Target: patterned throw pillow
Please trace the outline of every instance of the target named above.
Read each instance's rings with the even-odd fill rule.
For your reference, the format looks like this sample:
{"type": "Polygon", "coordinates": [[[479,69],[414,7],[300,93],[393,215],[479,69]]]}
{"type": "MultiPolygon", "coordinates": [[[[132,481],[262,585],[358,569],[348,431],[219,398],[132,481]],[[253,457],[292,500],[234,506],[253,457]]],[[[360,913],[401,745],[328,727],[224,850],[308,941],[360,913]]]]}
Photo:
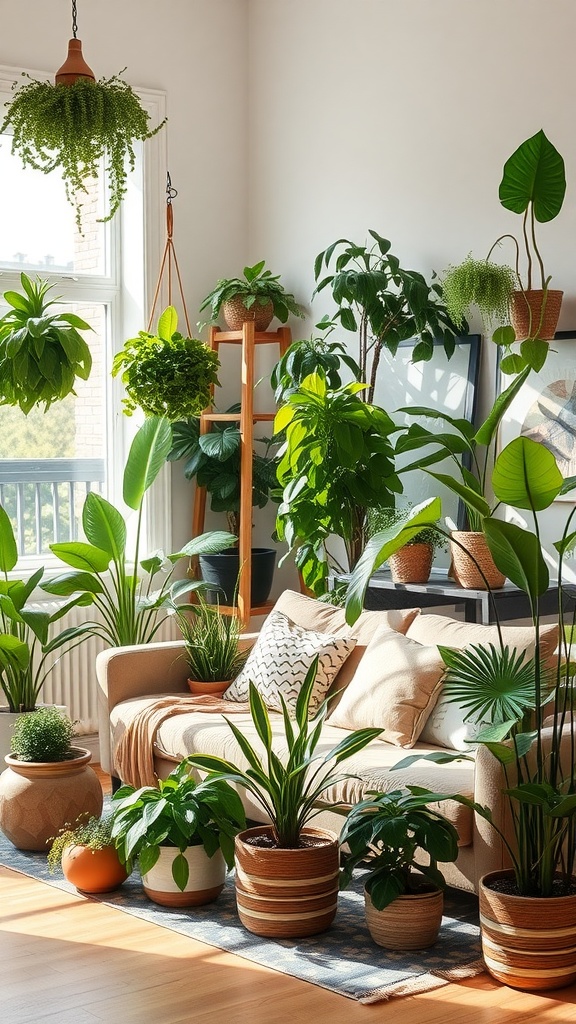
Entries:
{"type": "Polygon", "coordinates": [[[247,701],[249,693],[249,682],[253,681],[269,710],[282,711],[281,696],[290,710],[294,710],[299,693],[314,658],[318,654],[318,667],[317,676],[310,703],[310,714],[316,712],[341,666],[354,648],[356,640],[352,638],[320,633],[300,627],[279,611],[272,611],[263,625],[257,640],[241,672],[224,694],[224,699],[235,701],[247,701]]]}

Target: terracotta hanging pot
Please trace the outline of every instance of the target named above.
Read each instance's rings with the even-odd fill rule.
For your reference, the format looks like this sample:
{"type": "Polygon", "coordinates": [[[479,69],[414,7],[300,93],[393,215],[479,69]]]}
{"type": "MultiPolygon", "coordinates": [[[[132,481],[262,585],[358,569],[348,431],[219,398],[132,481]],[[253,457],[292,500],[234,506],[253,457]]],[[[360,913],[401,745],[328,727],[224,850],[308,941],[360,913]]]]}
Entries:
{"type": "Polygon", "coordinates": [[[529,337],[533,337],[543,340],[552,340],[555,334],[560,314],[563,295],[563,291],[555,290],[532,290],[524,292],[513,292],[510,305],[511,322],[516,334],[516,340],[524,340],[529,337]],[[544,300],[546,294],[546,301],[543,315],[542,310],[544,300]]]}
{"type": "Polygon", "coordinates": [[[81,41],[77,38],[69,39],[68,48],[68,54],[64,63],[58,70],[55,75],[55,85],[72,85],[80,78],[95,81],[95,74],[83,58],[81,41]]]}
{"type": "Polygon", "coordinates": [[[576,895],[541,898],[512,895],[494,890],[491,885],[501,880],[515,880],[511,871],[494,871],[480,879],[479,896],[483,955],[488,971],[499,981],[511,987],[529,991],[537,991],[558,988],[573,984],[576,980],[576,895]]]}
{"type": "Polygon", "coordinates": [[[189,876],[186,888],[182,892],[173,880],[172,867],[174,859],[179,853],[178,849],[171,846],[161,847],[159,857],[153,868],[142,876],[143,887],[146,894],[151,900],[159,905],[173,907],[200,906],[214,901],[224,887],[226,875],[226,864],[220,849],[210,858],[201,845],[189,846],[184,852],[189,868],[189,876]]]}
{"type": "Polygon", "coordinates": [[[426,892],[411,894],[404,894],[398,897],[383,910],[377,910],[373,905],[369,894],[365,892],[365,911],[367,926],[374,941],[385,948],[396,951],[429,948],[437,939],[443,915],[444,895],[441,889],[433,889],[426,892]]]}
{"type": "Polygon", "coordinates": [[[264,305],[256,303],[248,310],[241,297],[236,296],[223,303],[222,312],[226,323],[230,330],[241,330],[244,322],[255,321],[255,330],[261,332],[266,330],[273,319],[274,309],[272,300],[264,305]]]}
{"type": "Polygon", "coordinates": [[[504,585],[506,578],[497,568],[494,562],[483,532],[463,531],[453,531],[450,536],[459,543],[450,543],[451,564],[450,573],[456,582],[464,589],[488,590],[486,582],[468,552],[472,555],[480,567],[491,589],[499,589],[504,585]]]}
{"type": "Polygon", "coordinates": [[[425,542],[406,545],[390,557],[389,563],[392,581],[396,583],[426,583],[429,578],[432,566],[433,556],[433,546],[425,542]]]}
{"type": "Polygon", "coordinates": [[[256,845],[260,839],[269,843],[274,840],[271,826],[261,826],[242,831],[235,839],[236,889],[238,913],[242,924],[251,932],[261,936],[277,938],[297,938],[316,934],[327,929],[333,921],[337,907],[339,870],[339,854],[337,838],[332,832],[306,827],[301,834],[305,845],[295,849],[256,845]]]}
{"type": "Polygon", "coordinates": [[[75,843],[66,847],[62,855],[62,868],[65,878],[80,891],[86,893],[103,893],[115,890],[127,879],[128,875],[126,868],[120,861],[115,847],[111,846],[95,849],[75,843]]]}

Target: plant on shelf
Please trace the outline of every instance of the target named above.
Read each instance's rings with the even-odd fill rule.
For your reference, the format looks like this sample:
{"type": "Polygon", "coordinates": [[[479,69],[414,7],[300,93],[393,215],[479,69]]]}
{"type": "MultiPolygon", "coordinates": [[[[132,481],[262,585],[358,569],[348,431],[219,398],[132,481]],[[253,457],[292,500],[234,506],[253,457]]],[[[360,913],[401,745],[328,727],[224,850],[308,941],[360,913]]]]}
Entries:
{"type": "Polygon", "coordinates": [[[240,330],[244,321],[255,320],[256,330],[265,331],[274,316],[282,323],[286,323],[289,315],[304,317],[303,311],[292,293],[286,292],[280,281],[280,277],[265,269],[264,259],[253,266],[244,267],[243,278],[219,279],[215,287],[204,299],[200,307],[200,312],[210,309],[210,323],[216,323],[221,311],[230,330],[240,330]]]}
{"type": "Polygon", "coordinates": [[[262,696],[252,682],[249,687],[249,703],[252,722],[263,750],[263,756],[256,750],[242,730],[226,717],[227,723],[248,766],[246,770],[223,758],[199,753],[187,758],[185,763],[242,787],[261,810],[270,823],[240,833],[236,840],[236,888],[239,916],[244,926],[257,934],[291,937],[313,934],[328,927],[335,914],[334,890],[338,872],[338,844],[334,834],[307,827],[319,811],[316,804],[320,795],[339,779],[336,767],[381,734],[379,729],[363,729],[348,733],[333,749],[319,755],[316,751],[328,706],[327,700],[322,703],[313,717],[309,717],[318,664],[317,656],[312,662],[297,698],[294,719],[281,697],[286,749],[286,757],[282,761],[274,751],[270,717],[262,696]],[[291,898],[298,901],[301,911],[297,919],[285,920],[286,884],[291,898]],[[265,893],[269,914],[266,919],[251,913],[254,897],[265,893]],[[324,892],[318,892],[318,885],[311,896],[306,879],[326,875],[324,892]],[[246,876],[250,876],[249,893],[244,889],[246,876]],[[298,877],[303,879],[301,894],[296,883],[298,877]]]}
{"type": "Polygon", "coordinates": [[[339,239],[316,257],[315,266],[316,294],[329,286],[338,308],[335,316],[346,330],[359,333],[359,380],[367,383],[366,400],[372,403],[381,353],[384,346],[394,356],[400,342],[417,337],[418,341],[413,351],[413,362],[432,359],[435,339],[441,338],[449,358],[454,351],[458,331],[449,316],[442,298],[442,289],[436,281],[430,285],[419,272],[402,269],[399,259],[391,253],[391,243],[373,230],[369,230],[373,243],[371,247],[359,245],[346,239],[339,239]],[[335,258],[334,272],[321,276],[328,269],[335,258]]]}
{"type": "Polygon", "coordinates": [[[183,760],[169,775],[166,780],[159,779],[157,787],[134,788],[125,784],[113,795],[113,817],[112,834],[122,862],[130,868],[134,859],[138,858],[144,889],[154,901],[163,904],[193,905],[208,902],[216,897],[223,887],[227,866],[232,867],[234,856],[234,837],[246,824],[244,810],[239,796],[230,784],[222,778],[210,777],[199,783],[192,778],[187,762],[183,760]],[[171,890],[175,885],[180,896],[174,901],[171,890]]]}
{"type": "Polygon", "coordinates": [[[334,389],[341,388],[343,383],[341,373],[343,364],[349,370],[355,380],[359,379],[360,370],[356,362],[341,343],[328,340],[329,335],[335,328],[335,323],[326,316],[315,326],[319,334],[303,340],[295,340],[274,366],[271,375],[271,383],[274,390],[276,402],[280,405],[286,402],[290,395],[297,391],[305,379],[311,374],[319,371],[324,373],[329,388],[334,389]]]}
{"type": "Polygon", "coordinates": [[[344,572],[333,555],[328,555],[326,545],[334,535],[343,541],[349,568],[353,568],[363,551],[366,510],[372,506],[382,506],[387,500],[393,506],[395,493],[403,490],[394,468],[393,447],[390,439],[395,427],[387,412],[363,401],[359,394],[363,389],[362,384],[352,383],[337,389],[329,389],[324,374],[317,372],[307,377],[276,414],[273,431],[286,437],[279,454],[278,480],[283,490],[277,518],[277,532],[280,539],[286,541],[307,586],[319,596],[326,590],[327,577],[332,567],[344,572]]]}
{"type": "Polygon", "coordinates": [[[113,891],[129,876],[125,866],[121,864],[112,835],[113,816],[110,812],[100,817],[93,815],[80,815],[74,824],[67,823],[53,839],[47,857],[48,868],[52,874],[61,869],[66,879],[82,892],[95,893],[113,891]]]}
{"type": "Polygon", "coordinates": [[[19,760],[38,763],[66,761],[76,756],[71,743],[74,732],[74,725],[70,718],[55,707],[45,707],[19,716],[15,724],[11,740],[11,751],[19,760]]]}
{"type": "Polygon", "coordinates": [[[178,317],[174,306],[168,306],[159,317],[156,334],[140,331],[138,337],[127,341],[121,351],[115,355],[112,367],[112,376],[120,374],[128,396],[122,401],[128,416],[139,408],[148,416],[164,416],[171,421],[197,416],[211,403],[211,388],[218,383],[217,371],[220,365],[216,352],[212,351],[200,340],[183,336],[178,330],[178,317]]]}
{"type": "Polygon", "coordinates": [[[22,294],[11,290],[4,292],[4,300],[12,308],[0,318],[0,405],[17,406],[27,415],[35,406],[44,406],[44,412],[55,402],[74,392],[76,377],[87,381],[92,367],[92,358],[88,346],[79,331],[92,330],[89,324],[72,312],[48,312],[59,300],[47,297],[53,286],[50,282],[30,279],[25,273],[21,273],[22,294]]]}
{"type": "MultiPolygon", "coordinates": [[[[425,526],[415,536],[406,541],[405,545],[392,555],[388,559],[393,581],[401,583],[413,582],[418,583],[427,581],[431,570],[434,553],[437,549],[445,547],[446,540],[436,527],[425,526]]],[[[368,509],[366,535],[368,539],[386,529],[404,521],[409,510],[413,508],[413,503],[407,503],[403,508],[377,507],[368,509]]]]}
{"type": "Polygon", "coordinates": [[[81,229],[82,197],[88,193],[88,182],[99,177],[104,166],[108,186],[110,209],[104,220],[109,220],[116,212],[125,194],[128,171],[135,167],[135,143],[149,139],[161,129],[165,121],[152,130],[149,126],[149,117],[132,87],[117,75],[95,81],[80,76],[73,84],[59,84],[31,79],[20,86],[15,83],[15,90],[0,127],[0,135],[10,129],[12,133],[12,153],[20,157],[24,165],[46,173],[59,169],[64,181],[67,199],[75,207],[77,227],[81,229]]]}
{"type": "Polygon", "coordinates": [[[128,550],[128,527],[120,511],[96,492],[88,492],[84,503],[82,521],[86,540],[57,543],[50,545],[52,552],[72,569],[42,584],[43,591],[58,597],[77,595],[77,601],[95,607],[100,619],[88,622],[82,627],[86,633],[99,637],[112,647],[151,642],[160,627],[159,610],[168,608],[175,598],[199,588],[202,584],[188,579],[172,581],[176,562],[202,553],[222,551],[235,540],[223,531],[202,534],[182,547],[178,552],[166,555],[159,550],[141,559],[140,544],[143,509],[145,496],[164,464],[172,444],[172,431],[168,421],[161,417],[148,417],[133,439],[123,476],[123,498],[126,505],[137,514],[133,550],[128,550]]]}
{"type": "Polygon", "coordinates": [[[241,624],[236,616],[221,614],[218,608],[207,604],[199,593],[197,597],[198,603],[187,605],[174,605],[173,611],[185,644],[185,655],[189,672],[188,684],[192,693],[222,693],[239,673],[245,663],[248,652],[242,648],[241,633],[241,624]]]}
{"type": "Polygon", "coordinates": [[[414,786],[387,792],[372,791],[348,812],[340,837],[340,843],[345,852],[340,882],[340,889],[350,886],[354,871],[359,865],[365,868],[364,883],[367,924],[374,940],[380,944],[393,949],[424,948],[435,942],[441,924],[445,879],[438,867],[438,862],[453,862],[457,859],[459,838],[455,825],[429,804],[451,798],[444,794],[434,794],[414,786]],[[427,854],[428,862],[423,864],[421,853],[427,854]],[[420,898],[405,900],[405,896],[420,898]]]}

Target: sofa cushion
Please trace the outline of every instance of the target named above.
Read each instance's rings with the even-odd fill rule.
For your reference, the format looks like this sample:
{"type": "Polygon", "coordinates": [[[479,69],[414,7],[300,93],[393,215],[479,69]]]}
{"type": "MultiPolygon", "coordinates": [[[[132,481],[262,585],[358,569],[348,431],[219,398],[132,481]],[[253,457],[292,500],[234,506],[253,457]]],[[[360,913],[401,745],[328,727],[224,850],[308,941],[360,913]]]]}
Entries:
{"type": "Polygon", "coordinates": [[[318,657],[317,673],[309,704],[310,716],[315,713],[325,696],[340,668],[356,645],[356,640],[351,637],[336,636],[300,627],[281,611],[273,610],[267,618],[241,672],[224,693],[224,700],[245,702],[249,696],[249,683],[253,682],[269,710],[282,711],[282,698],[291,711],[295,711],[297,699],[314,658],[318,657]]]}
{"type": "Polygon", "coordinates": [[[378,727],[383,729],[382,738],[388,742],[403,747],[412,747],[420,734],[437,698],[445,671],[445,666],[436,646],[424,646],[386,627],[380,627],[367,648],[360,667],[345,691],[337,707],[328,720],[330,725],[348,729],[378,727]]]}

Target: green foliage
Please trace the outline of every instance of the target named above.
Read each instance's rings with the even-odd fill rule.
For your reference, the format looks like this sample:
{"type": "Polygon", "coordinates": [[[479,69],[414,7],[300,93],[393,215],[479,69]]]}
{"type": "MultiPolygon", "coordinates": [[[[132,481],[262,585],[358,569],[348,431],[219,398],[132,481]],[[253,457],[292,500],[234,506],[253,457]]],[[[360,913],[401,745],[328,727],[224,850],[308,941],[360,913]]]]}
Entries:
{"type": "Polygon", "coordinates": [[[247,825],[242,804],[237,792],[223,779],[210,777],[199,784],[191,777],[187,761],[182,761],[169,775],[166,780],[158,779],[158,787],[144,787],[136,790],[128,785],[122,787],[113,795],[113,814],[112,835],[121,861],[130,867],[134,858],[138,857],[141,874],[148,872],[157,862],[162,846],[174,847],[180,851],[173,863],[172,872],[175,883],[182,892],[187,886],[189,868],[183,853],[188,847],[201,845],[210,858],[220,848],[228,866],[232,867],[234,859],[234,836],[247,825]]]}
{"type": "Polygon", "coordinates": [[[199,588],[201,583],[185,579],[171,582],[176,563],[182,558],[218,552],[230,546],[235,541],[229,534],[221,532],[205,533],[184,545],[180,551],[167,555],[159,550],[140,561],[140,540],[144,498],[164,464],[172,443],[171,426],[164,417],[148,417],[134,437],[124,471],[123,494],[125,504],[137,513],[135,539],[132,552],[128,551],[127,525],[120,511],[96,492],[88,492],[83,509],[82,522],[86,540],[51,544],[51,551],[72,569],[42,584],[42,590],[58,597],[76,596],[77,603],[92,605],[100,614],[100,621],[89,621],[82,627],[86,633],[99,637],[112,646],[132,645],[150,642],[160,627],[159,610],[170,606],[176,597],[199,588]]]}
{"type": "Polygon", "coordinates": [[[509,306],[511,294],[517,284],[514,272],[509,266],[492,263],[488,260],[475,260],[470,253],[464,262],[456,266],[449,266],[442,279],[443,295],[447,310],[452,320],[461,329],[471,306],[477,306],[481,314],[485,329],[488,334],[493,323],[504,324],[509,323],[509,306]]]}
{"type": "Polygon", "coordinates": [[[183,337],[177,330],[178,321],[176,309],[170,305],[159,317],[156,335],[140,330],[138,337],[128,340],[113,360],[112,375],[115,376],[123,370],[121,379],[129,396],[123,400],[126,415],[130,415],[140,407],[146,415],[165,416],[171,421],[197,416],[211,403],[211,387],[218,384],[217,371],[220,365],[217,354],[197,339],[183,337]]]}
{"type": "Polygon", "coordinates": [[[87,194],[86,180],[98,178],[104,158],[110,199],[110,211],[106,220],[114,216],[126,191],[127,172],[135,166],[134,142],[148,139],[157,133],[165,122],[151,130],[148,125],[149,117],[131,87],[117,76],[95,82],[80,77],[73,85],[60,85],[32,80],[17,88],[0,127],[0,135],[9,128],[13,130],[12,153],[19,156],[24,165],[46,173],[60,169],[65,184],[67,200],[76,208],[76,224],[81,228],[82,193],[87,194]]]}
{"type": "MultiPolygon", "coordinates": [[[[409,512],[414,506],[409,502],[402,508],[392,508],[387,506],[370,508],[367,511],[367,524],[366,535],[368,539],[381,532],[406,522],[409,512]]],[[[417,533],[405,542],[405,546],[417,544],[430,544],[434,550],[446,547],[446,538],[438,531],[438,527],[434,526],[425,526],[417,533]]]]}
{"type": "Polygon", "coordinates": [[[419,272],[401,269],[399,259],[390,252],[391,243],[373,230],[369,230],[374,243],[370,248],[340,238],[315,258],[316,294],[329,286],[338,308],[335,316],[346,330],[359,332],[359,380],[368,383],[367,401],[372,402],[381,351],[385,346],[394,356],[401,341],[418,338],[413,354],[413,362],[431,360],[434,350],[434,339],[441,338],[448,358],[454,352],[457,329],[451,320],[442,299],[442,288],[437,282],[429,284],[419,272]],[[329,269],[335,257],[335,271],[323,277],[323,271],[329,269]]]}
{"type": "MultiPolygon", "coordinates": [[[[198,485],[205,487],[210,497],[212,511],[226,513],[230,531],[238,538],[240,525],[241,457],[241,435],[238,425],[225,422],[214,422],[211,432],[201,435],[197,418],[173,423],[173,442],[167,458],[171,461],[186,459],[184,473],[187,479],[196,479],[198,485]]],[[[255,438],[256,442],[261,443],[265,450],[263,455],[253,452],[253,478],[252,507],[264,508],[271,498],[273,489],[277,487],[277,456],[270,453],[272,440],[255,438]]],[[[234,405],[227,412],[239,413],[240,405],[234,405]]]]}
{"type": "Polygon", "coordinates": [[[265,306],[272,302],[275,317],[282,323],[286,323],[290,314],[301,318],[305,315],[301,306],[297,303],[293,294],[286,292],[280,281],[280,275],[274,275],[268,270],[264,270],[265,261],[261,261],[251,267],[244,267],[243,278],[219,279],[215,287],[204,299],[200,307],[200,312],[210,308],[210,323],[216,323],[223,304],[229,300],[237,297],[241,299],[248,310],[256,306],[265,306]]]}
{"type": "Polygon", "coordinates": [[[342,386],[341,370],[343,364],[350,370],[355,380],[359,379],[360,371],[356,362],[348,354],[346,349],[340,342],[328,342],[328,336],[334,329],[334,323],[325,316],[315,327],[321,332],[320,336],[313,336],[309,339],[294,341],[275,365],[271,374],[271,384],[274,389],[276,402],[281,405],[301,386],[306,377],[315,372],[323,372],[329,388],[336,389],[342,386]]]}
{"type": "Polygon", "coordinates": [[[291,719],[285,701],[281,697],[287,755],[284,764],[274,751],[270,718],[262,697],[254,685],[250,683],[249,700],[252,720],[264,749],[264,759],[260,756],[241,731],[231,720],[225,719],[250,767],[245,772],[224,758],[199,753],[189,756],[185,763],[242,786],[264,810],[272,825],[278,848],[299,848],[301,831],[311,819],[321,812],[316,805],[321,794],[342,778],[334,770],[336,766],[359,751],[382,732],[378,729],[364,729],[349,733],[331,750],[322,755],[315,754],[329,705],[325,700],[312,719],[309,718],[311,697],[316,678],[318,661],[316,656],[307,674],[296,703],[295,720],[291,719]]]}
{"type": "Polygon", "coordinates": [[[375,908],[381,911],[401,895],[414,893],[424,889],[445,887],[445,880],[437,866],[438,862],[454,862],[458,854],[458,834],[454,826],[440,813],[430,808],[428,804],[454,798],[444,794],[433,793],[415,786],[409,786],[404,790],[394,790],[386,793],[370,792],[368,798],[355,805],[348,814],[340,836],[340,845],[348,845],[350,853],[345,859],[340,881],[340,889],[346,888],[351,882],[354,869],[362,862],[367,871],[365,887],[375,908]],[[430,860],[426,865],[416,861],[416,852],[425,853],[430,860]]]}
{"type": "Polygon", "coordinates": [[[11,738],[11,751],[21,761],[38,763],[59,762],[71,759],[74,755],[71,748],[74,726],[70,718],[62,713],[54,707],[44,707],[26,713],[18,717],[15,723],[11,738]]]}
{"type": "Polygon", "coordinates": [[[231,680],[236,677],[245,663],[248,652],[240,651],[241,624],[237,616],[220,614],[218,608],[207,604],[199,595],[197,604],[185,605],[175,605],[173,610],[185,643],[186,656],[190,679],[206,682],[231,680]]]}
{"type": "Polygon", "coordinates": [[[350,568],[355,564],[363,548],[366,508],[394,502],[394,492],[402,490],[394,468],[393,451],[390,436],[395,428],[391,419],[382,409],[364,402],[359,395],[363,386],[355,382],[335,390],[329,389],[323,373],[310,374],[275,416],[274,433],[285,432],[286,439],[279,453],[278,479],[283,489],[277,520],[277,532],[280,539],[286,541],[308,586],[318,594],[324,592],[329,569],[325,544],[333,534],[343,539],[350,568]]]}
{"type": "Polygon", "coordinates": [[[54,873],[61,865],[63,853],[69,846],[80,845],[94,851],[101,850],[115,845],[112,839],[112,828],[113,816],[110,814],[99,817],[83,814],[78,817],[74,826],[69,825],[60,830],[58,835],[53,839],[47,857],[47,861],[50,873],[54,873]]]}
{"type": "Polygon", "coordinates": [[[12,308],[0,318],[0,405],[17,406],[26,414],[34,407],[44,405],[44,412],[55,402],[74,392],[75,378],[88,379],[92,365],[90,350],[78,330],[91,330],[90,325],[73,313],[47,313],[48,309],[59,300],[46,298],[53,286],[38,279],[34,282],[23,272],[21,278],[23,293],[8,291],[4,293],[4,299],[12,308]]]}

